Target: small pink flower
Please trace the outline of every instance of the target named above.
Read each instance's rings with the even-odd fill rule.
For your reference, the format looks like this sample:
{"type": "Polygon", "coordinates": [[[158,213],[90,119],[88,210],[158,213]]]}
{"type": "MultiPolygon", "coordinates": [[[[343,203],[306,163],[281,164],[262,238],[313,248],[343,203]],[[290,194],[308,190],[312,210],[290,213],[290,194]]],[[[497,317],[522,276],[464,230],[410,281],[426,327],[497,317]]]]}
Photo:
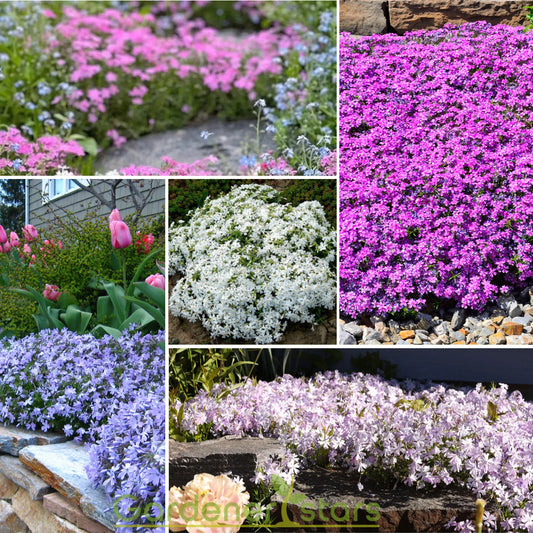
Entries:
{"type": "Polygon", "coordinates": [[[156,287],[164,290],[165,288],[165,279],[163,275],[158,273],[157,274],[153,274],[147,277],[145,281],[145,282],[154,287],[156,287]]]}
{"type": "Polygon", "coordinates": [[[43,296],[48,299],[52,301],[57,302],[61,294],[58,287],[55,285],[46,284],[45,286],[45,290],[43,292],[43,296]]]}
{"type": "Polygon", "coordinates": [[[30,255],[32,252],[31,248],[28,244],[24,244],[23,249],[23,253],[27,255],[30,255]]]}
{"type": "Polygon", "coordinates": [[[42,11],[42,15],[47,18],[55,19],[56,17],[55,13],[52,11],[48,9],[45,9],[42,11]]]}
{"type": "Polygon", "coordinates": [[[26,240],[26,241],[31,242],[37,239],[38,237],[38,232],[36,228],[32,225],[26,225],[23,229],[24,236],[26,240]]]}

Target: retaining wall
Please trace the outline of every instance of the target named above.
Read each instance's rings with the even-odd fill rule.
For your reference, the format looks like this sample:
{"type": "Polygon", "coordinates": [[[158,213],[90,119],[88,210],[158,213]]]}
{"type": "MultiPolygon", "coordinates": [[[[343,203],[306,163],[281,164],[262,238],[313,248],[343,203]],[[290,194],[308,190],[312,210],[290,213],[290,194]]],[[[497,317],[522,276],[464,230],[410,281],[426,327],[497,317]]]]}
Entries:
{"type": "Polygon", "coordinates": [[[340,0],[340,32],[347,32],[357,35],[365,35],[391,33],[403,34],[408,31],[427,29],[437,29],[447,23],[460,24],[481,20],[485,20],[492,24],[505,24],[513,26],[521,26],[527,23],[525,6],[532,5],[531,0],[340,0]]]}

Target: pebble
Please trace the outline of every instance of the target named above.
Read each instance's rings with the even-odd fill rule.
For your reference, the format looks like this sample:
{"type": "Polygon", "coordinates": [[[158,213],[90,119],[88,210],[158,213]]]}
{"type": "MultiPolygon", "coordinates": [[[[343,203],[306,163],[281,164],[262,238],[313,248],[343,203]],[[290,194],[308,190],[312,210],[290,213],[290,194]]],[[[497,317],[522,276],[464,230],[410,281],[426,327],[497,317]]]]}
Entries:
{"type": "Polygon", "coordinates": [[[375,327],[361,326],[359,322],[340,323],[340,344],[373,344],[418,345],[450,345],[454,344],[475,345],[533,345],[533,286],[518,293],[499,297],[493,305],[478,313],[461,309],[439,309],[439,316],[421,312],[416,319],[402,322],[382,316],[376,317],[368,317],[362,321],[375,327]]]}

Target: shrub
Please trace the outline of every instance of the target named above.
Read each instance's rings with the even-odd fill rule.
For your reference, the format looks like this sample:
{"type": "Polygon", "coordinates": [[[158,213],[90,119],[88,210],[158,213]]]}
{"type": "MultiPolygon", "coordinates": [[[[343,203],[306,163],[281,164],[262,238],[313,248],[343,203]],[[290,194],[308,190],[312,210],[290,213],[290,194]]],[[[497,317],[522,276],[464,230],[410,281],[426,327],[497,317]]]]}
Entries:
{"type": "Polygon", "coordinates": [[[189,223],[171,226],[169,248],[169,273],[179,272],[183,275],[172,292],[169,308],[173,314],[192,320],[200,320],[212,336],[239,338],[265,343],[280,339],[288,321],[311,323],[315,321],[315,311],[321,308],[332,309],[335,304],[335,277],[332,270],[335,259],[335,233],[326,221],[322,207],[318,202],[304,202],[296,207],[278,204],[279,196],[274,189],[263,185],[246,185],[232,189],[228,195],[205,203],[203,207],[196,210],[189,223]]]}
{"type": "Polygon", "coordinates": [[[523,72],[533,59],[533,33],[521,29],[478,22],[458,27],[450,26],[430,32],[414,32],[404,36],[378,35],[358,40],[344,33],[341,39],[340,122],[341,139],[340,184],[340,307],[348,316],[422,308],[428,299],[453,299],[460,307],[480,310],[499,295],[529,285],[533,278],[533,229],[532,192],[533,142],[531,94],[533,87],[533,77],[523,72]]]}

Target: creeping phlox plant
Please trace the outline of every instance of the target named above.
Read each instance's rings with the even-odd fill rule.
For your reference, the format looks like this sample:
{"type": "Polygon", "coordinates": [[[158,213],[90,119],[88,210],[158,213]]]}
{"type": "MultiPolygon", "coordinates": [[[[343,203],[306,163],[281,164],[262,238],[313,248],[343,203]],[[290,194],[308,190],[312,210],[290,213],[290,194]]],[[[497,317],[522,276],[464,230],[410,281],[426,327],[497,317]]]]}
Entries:
{"type": "Polygon", "coordinates": [[[161,385],[164,381],[164,354],[158,343],[164,340],[164,334],[146,335],[125,331],[119,340],[107,335],[98,340],[90,334],[82,335],[64,330],[48,330],[0,345],[0,423],[12,424],[32,430],[59,431],[89,444],[90,462],[87,473],[96,486],[101,486],[112,500],[126,493],[138,499],[139,503],[155,501],[163,505],[165,500],[164,481],[164,423],[165,417],[164,396],[161,385]]]}
{"type": "MultiPolygon", "coordinates": [[[[370,482],[402,483],[417,489],[453,484],[465,487],[491,504],[494,511],[484,513],[484,530],[530,531],[533,520],[533,424],[533,405],[525,401],[519,392],[508,394],[506,385],[487,390],[478,384],[475,389],[453,389],[438,385],[423,386],[412,381],[397,382],[359,373],[350,375],[328,372],[308,380],[285,376],[269,383],[248,381],[236,389],[219,384],[209,393],[203,391],[185,403],[181,427],[194,435],[210,425],[211,436],[239,434],[280,438],[288,450],[283,467],[294,476],[302,466],[315,465],[341,467],[360,474],[359,491],[370,482]]],[[[254,481],[266,481],[273,472],[279,475],[280,464],[272,463],[259,470],[254,481]]],[[[456,523],[453,519],[449,525],[457,530],[474,531],[467,523],[456,523]]]]}
{"type": "Polygon", "coordinates": [[[179,272],[181,276],[170,297],[170,310],[174,315],[194,321],[200,320],[212,336],[245,339],[260,343],[269,343],[280,339],[289,321],[312,323],[316,321],[315,311],[321,308],[332,309],[335,304],[335,277],[332,269],[335,259],[335,232],[326,221],[322,206],[316,201],[302,203],[296,207],[276,203],[279,194],[267,185],[244,185],[233,189],[229,194],[214,200],[207,199],[203,207],[197,209],[187,224],[183,222],[170,226],[169,269],[171,273],[179,272]]]}
{"type": "MultiPolygon", "coordinates": [[[[297,165],[312,172],[328,171],[327,162],[321,163],[335,145],[335,9],[332,3],[308,10],[310,27],[292,22],[306,11],[294,4],[277,8],[288,14],[283,23],[276,22],[276,10],[269,17],[264,3],[225,2],[220,16],[236,29],[230,36],[210,26],[204,15],[214,24],[218,19],[201,12],[210,2],[154,2],[142,7],[137,2],[101,2],[84,4],[82,9],[67,3],[11,2],[0,5],[0,104],[5,107],[3,123],[14,128],[22,140],[0,148],[0,174],[15,174],[94,173],[94,158],[102,148],[112,145],[120,147],[130,138],[152,132],[182,127],[192,120],[211,115],[226,119],[253,118],[253,102],[277,94],[278,108],[285,114],[269,113],[269,132],[276,132],[278,147],[274,154],[261,153],[259,145],[253,159],[261,162],[254,172],[275,174],[285,169],[291,174],[297,165]],[[292,149],[298,135],[307,140],[292,149]],[[282,88],[284,79],[290,80],[290,87],[282,88]],[[31,153],[39,164],[26,157],[31,153]],[[64,153],[72,156],[65,162],[64,153]]],[[[190,164],[164,157],[160,168],[131,166],[113,172],[125,175],[211,175],[215,155],[190,164]]]]}
{"type": "Polygon", "coordinates": [[[340,123],[340,247],[341,309],[348,315],[397,311],[403,308],[422,309],[428,298],[453,299],[461,307],[479,310],[499,296],[533,281],[533,92],[533,31],[478,22],[426,32],[414,32],[404,36],[378,35],[358,40],[344,33],[341,38],[340,123]]]}

